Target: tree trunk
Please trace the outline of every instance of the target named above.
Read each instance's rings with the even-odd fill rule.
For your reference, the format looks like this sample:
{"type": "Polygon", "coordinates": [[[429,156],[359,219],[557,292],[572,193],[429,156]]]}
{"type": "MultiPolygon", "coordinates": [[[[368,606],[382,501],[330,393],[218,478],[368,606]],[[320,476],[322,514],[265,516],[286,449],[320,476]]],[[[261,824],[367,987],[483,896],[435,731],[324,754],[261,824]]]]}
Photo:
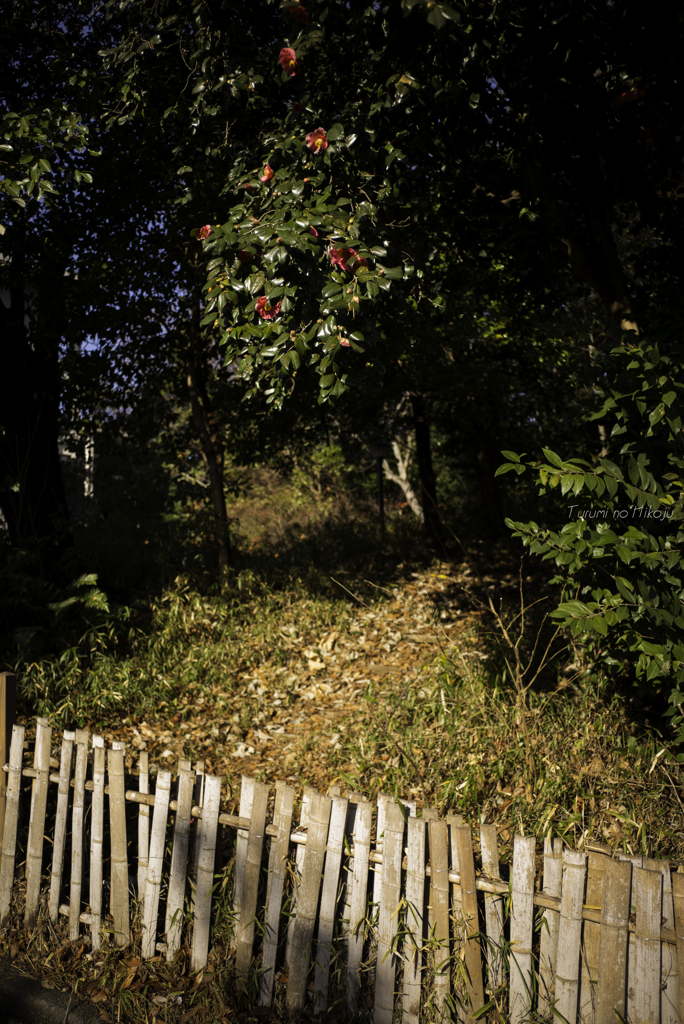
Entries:
{"type": "Polygon", "coordinates": [[[387,460],[382,461],[385,478],[397,484],[402,491],[411,510],[421,522],[424,522],[424,514],[419,500],[414,491],[408,476],[408,470],[412,451],[409,448],[405,458],[402,449],[403,445],[400,438],[395,437],[391,444],[398,469],[397,475],[393,472],[387,460]]]}
{"type": "Polygon", "coordinates": [[[474,456],[480,503],[478,510],[478,519],[484,532],[491,534],[500,534],[504,523],[503,508],[495,474],[497,467],[501,462],[500,445],[497,440],[498,415],[495,401],[486,395],[478,397],[470,396],[468,402],[470,426],[467,436],[467,443],[474,456]]]}
{"type": "MultiPolygon", "coordinates": [[[[40,573],[59,580],[65,571],[64,558],[74,551],[59,456],[59,408],[60,386],[59,349],[64,321],[63,295],[52,289],[54,301],[46,302],[46,295],[41,295],[41,280],[36,281],[39,306],[50,308],[50,316],[40,317],[29,335],[25,322],[26,283],[23,277],[21,253],[15,253],[9,276],[9,308],[0,300],[0,339],[4,351],[3,370],[0,376],[0,507],[7,524],[11,541],[14,546],[30,546],[37,554],[40,573]]],[[[42,285],[49,287],[47,279],[42,285]]]]}
{"type": "Polygon", "coordinates": [[[415,451],[420,483],[420,491],[424,530],[429,539],[442,543],[442,528],[437,503],[436,483],[432,461],[430,424],[428,418],[424,396],[419,392],[411,392],[410,397],[413,414],[415,437],[415,451]]]}
{"type": "Polygon", "coordinates": [[[190,338],[186,353],[186,376],[193,420],[200,443],[202,456],[209,479],[214,519],[214,530],[217,547],[217,557],[219,573],[230,566],[230,546],[229,529],[224,487],[224,450],[220,430],[206,388],[206,360],[200,326],[201,292],[197,284],[193,290],[190,338]]]}

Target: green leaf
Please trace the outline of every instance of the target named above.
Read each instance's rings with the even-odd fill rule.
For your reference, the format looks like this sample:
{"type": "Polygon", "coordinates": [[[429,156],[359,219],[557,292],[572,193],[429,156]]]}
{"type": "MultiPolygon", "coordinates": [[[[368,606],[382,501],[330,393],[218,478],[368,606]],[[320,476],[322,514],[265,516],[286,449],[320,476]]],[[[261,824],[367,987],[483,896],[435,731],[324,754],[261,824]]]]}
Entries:
{"type": "Polygon", "coordinates": [[[344,136],[344,129],[342,123],[336,123],[326,132],[327,138],[329,142],[334,142],[338,140],[344,136]]]}
{"type": "Polygon", "coordinates": [[[604,617],[600,616],[592,619],[590,623],[593,630],[601,635],[606,636],[608,632],[608,624],[604,617]]]}
{"type": "Polygon", "coordinates": [[[542,449],[544,456],[551,465],[558,469],[564,469],[564,464],[560,457],[553,452],[549,449],[544,448],[542,449]]]}
{"type": "Polygon", "coordinates": [[[584,603],[578,600],[569,601],[561,603],[558,607],[551,615],[557,617],[565,617],[569,616],[575,618],[579,616],[586,616],[591,614],[591,609],[584,603]]]}
{"type": "Polygon", "coordinates": [[[663,646],[653,644],[645,640],[642,640],[639,646],[642,651],[653,656],[663,656],[667,653],[663,646]]]}

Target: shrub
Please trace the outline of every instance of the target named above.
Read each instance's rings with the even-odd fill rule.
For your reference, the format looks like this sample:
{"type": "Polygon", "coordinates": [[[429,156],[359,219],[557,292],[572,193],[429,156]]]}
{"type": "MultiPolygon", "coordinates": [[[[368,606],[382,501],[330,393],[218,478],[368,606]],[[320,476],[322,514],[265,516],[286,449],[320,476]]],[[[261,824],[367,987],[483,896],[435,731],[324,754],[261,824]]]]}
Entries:
{"type": "Polygon", "coordinates": [[[667,692],[677,742],[684,740],[684,567],[682,562],[684,474],[684,348],[668,330],[649,338],[627,341],[612,349],[600,409],[589,418],[604,421],[613,446],[620,446],[613,460],[606,457],[564,459],[544,448],[544,461],[526,462],[514,452],[503,452],[508,460],[496,474],[512,471],[520,474],[531,468],[536,472],[541,494],[558,493],[566,498],[568,520],[558,531],[532,522],[506,522],[531,552],[556,563],[564,598],[552,616],[579,638],[599,637],[604,663],[613,669],[627,665],[640,685],[667,692]]]}

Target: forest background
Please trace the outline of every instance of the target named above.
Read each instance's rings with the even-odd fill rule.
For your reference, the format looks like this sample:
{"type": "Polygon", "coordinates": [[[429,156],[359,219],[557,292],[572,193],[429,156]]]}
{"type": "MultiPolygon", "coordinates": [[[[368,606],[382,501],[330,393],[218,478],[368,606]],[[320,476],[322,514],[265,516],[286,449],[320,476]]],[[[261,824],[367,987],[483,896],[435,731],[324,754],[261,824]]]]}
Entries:
{"type": "Polygon", "coordinates": [[[342,569],[349,580],[416,559],[458,559],[475,544],[490,555],[526,547],[549,566],[555,597],[551,619],[571,643],[578,693],[633,691],[656,708],[670,758],[681,757],[684,656],[681,564],[684,208],[681,52],[684,16],[673,9],[649,13],[637,2],[443,3],[428,0],[270,2],[266,0],[51,3],[21,0],[4,13],[2,38],[0,458],[2,661],[20,674],[22,708],[73,722],[131,709],[142,693],[106,690],[96,660],[127,658],[150,605],[181,588],[254,614],[256,594],[293,588],[319,595],[333,591],[330,576],[342,569]],[[374,443],[386,445],[387,540],[379,545],[374,502],[374,443]]]}

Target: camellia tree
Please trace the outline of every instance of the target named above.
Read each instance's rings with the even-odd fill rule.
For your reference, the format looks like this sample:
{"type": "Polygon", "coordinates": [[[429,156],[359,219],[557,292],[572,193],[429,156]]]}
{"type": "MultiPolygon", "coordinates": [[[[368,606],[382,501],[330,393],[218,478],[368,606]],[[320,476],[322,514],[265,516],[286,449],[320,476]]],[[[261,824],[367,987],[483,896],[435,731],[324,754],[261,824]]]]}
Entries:
{"type": "Polygon", "coordinates": [[[522,308],[572,272],[599,296],[613,329],[635,322],[639,275],[652,272],[677,248],[681,217],[674,182],[681,144],[677,98],[682,91],[672,59],[682,27],[673,14],[644,26],[640,5],[545,5],[542,10],[522,0],[504,11],[486,0],[465,6],[408,0],[390,3],[262,0],[180,4],[179,0],[109,0],[102,83],[99,122],[110,130],[130,124],[159,155],[149,193],[164,208],[175,201],[205,284],[201,323],[194,326],[203,330],[208,350],[220,339],[227,363],[278,407],[304,365],[319,373],[322,401],[356,385],[378,387],[407,355],[440,366],[443,343],[430,324],[461,301],[463,267],[469,284],[505,250],[517,263],[522,308]],[[630,288],[614,231],[628,222],[653,233],[630,288]]]}
{"type": "Polygon", "coordinates": [[[612,331],[634,325],[640,298],[628,281],[614,230],[631,218],[632,235],[653,233],[646,269],[661,267],[681,234],[681,206],[673,189],[681,156],[680,83],[675,56],[683,26],[674,13],[649,21],[638,4],[536,7],[523,0],[505,11],[489,0],[463,6],[413,0],[394,3],[268,2],[181,6],[174,0],[153,6],[146,0],[121,4],[107,4],[122,42],[105,54],[106,67],[120,75],[119,103],[110,117],[159,119],[186,184],[181,198],[203,250],[207,274],[204,330],[220,334],[228,359],[279,405],[301,363],[313,364],[320,374],[322,401],[358,383],[379,384],[387,362],[414,344],[410,311],[423,316],[459,294],[453,273],[438,272],[450,252],[484,267],[501,247],[516,255],[529,278],[574,275],[600,298],[612,331]]]}
{"type": "MultiPolygon", "coordinates": [[[[183,161],[188,188],[180,200],[198,213],[200,195],[208,197],[204,218],[191,227],[206,260],[207,280],[203,328],[222,337],[227,359],[278,405],[292,385],[288,381],[304,362],[320,373],[321,401],[340,394],[351,385],[379,385],[389,358],[395,359],[412,344],[408,304],[439,307],[440,294],[433,281],[424,290],[425,267],[440,256],[444,218],[434,199],[440,154],[439,103],[435,103],[432,88],[423,94],[417,75],[428,81],[436,66],[447,66],[452,43],[423,18],[407,20],[398,5],[274,4],[231,5],[224,18],[198,6],[193,30],[197,72],[192,103],[186,97],[161,112],[180,139],[177,154],[183,161]],[[195,160],[182,127],[193,117],[196,122],[195,160]]],[[[178,9],[167,4],[157,22],[157,46],[172,50],[178,37],[178,9]]],[[[108,54],[109,67],[124,63],[142,44],[137,20],[117,51],[108,54]]],[[[150,72],[133,66],[128,74],[130,91],[140,95],[150,72]]],[[[134,100],[121,105],[120,117],[134,116],[134,100]]],[[[445,94],[441,104],[446,112],[450,99],[445,94]]]]}

